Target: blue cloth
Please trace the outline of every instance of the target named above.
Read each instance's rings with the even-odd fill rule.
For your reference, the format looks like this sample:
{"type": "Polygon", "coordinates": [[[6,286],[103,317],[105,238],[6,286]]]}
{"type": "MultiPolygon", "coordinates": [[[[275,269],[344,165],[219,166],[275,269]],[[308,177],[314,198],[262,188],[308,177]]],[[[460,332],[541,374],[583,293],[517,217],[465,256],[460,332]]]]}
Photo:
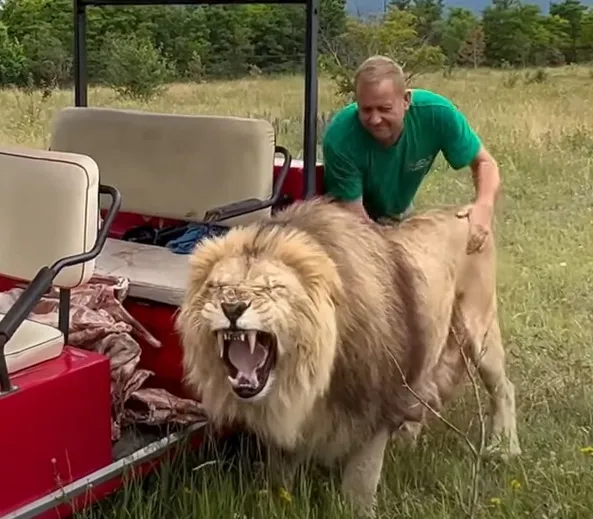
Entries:
{"type": "Polygon", "coordinates": [[[181,236],[168,242],[167,247],[173,252],[177,254],[191,254],[197,243],[207,238],[224,235],[229,229],[228,227],[213,224],[195,223],[189,224],[189,226],[187,231],[181,236]]]}

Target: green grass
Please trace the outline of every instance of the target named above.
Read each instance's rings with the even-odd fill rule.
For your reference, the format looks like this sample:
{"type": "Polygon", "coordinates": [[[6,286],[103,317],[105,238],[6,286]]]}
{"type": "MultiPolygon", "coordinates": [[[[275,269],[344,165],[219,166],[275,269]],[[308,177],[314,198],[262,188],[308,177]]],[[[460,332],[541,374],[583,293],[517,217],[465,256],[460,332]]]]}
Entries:
{"type": "MultiPolygon", "coordinates": [[[[593,456],[584,448],[593,445],[592,351],[593,335],[593,110],[590,69],[570,67],[551,71],[543,83],[526,83],[522,75],[512,88],[509,73],[483,70],[456,73],[450,79],[437,75],[419,77],[415,86],[430,88],[451,97],[462,109],[500,163],[504,189],[497,211],[496,231],[499,251],[499,292],[503,333],[508,353],[509,373],[517,388],[518,424],[524,455],[508,465],[487,463],[482,466],[475,518],[589,518],[593,516],[593,456]]],[[[208,464],[209,455],[198,452],[171,463],[142,485],[134,483],[102,506],[86,513],[84,517],[163,519],[203,518],[208,519],[348,517],[341,509],[335,488],[339,480],[314,470],[306,474],[290,500],[266,491],[265,469],[241,456],[208,464]]],[[[389,451],[378,501],[381,518],[463,518],[470,493],[472,458],[463,441],[439,422],[427,431],[417,453],[395,445],[389,451]]],[[[279,144],[288,146],[297,157],[302,147],[302,78],[290,77],[198,85],[173,85],[164,96],[146,106],[122,101],[106,89],[91,90],[91,105],[134,106],[157,111],[249,115],[271,119],[277,129],[279,144]]],[[[50,122],[57,109],[73,103],[72,92],[60,92],[47,101],[13,92],[0,92],[0,142],[46,146],[50,122]]],[[[442,203],[465,203],[471,199],[472,187],[468,171],[453,172],[441,158],[417,199],[421,207],[442,203]]],[[[447,417],[477,441],[476,404],[470,390],[448,410],[447,417]]],[[[320,85],[320,112],[329,113],[339,106],[331,83],[324,79],[320,85]]]]}

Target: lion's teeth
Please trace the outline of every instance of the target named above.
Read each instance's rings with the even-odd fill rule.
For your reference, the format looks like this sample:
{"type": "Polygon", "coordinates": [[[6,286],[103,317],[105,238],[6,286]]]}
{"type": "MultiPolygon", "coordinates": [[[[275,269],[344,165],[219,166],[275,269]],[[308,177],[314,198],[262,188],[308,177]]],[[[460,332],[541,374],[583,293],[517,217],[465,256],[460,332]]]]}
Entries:
{"type": "Polygon", "coordinates": [[[239,334],[239,338],[241,341],[245,341],[246,337],[245,338],[245,333],[241,333],[239,334]]]}
{"type": "Polygon", "coordinates": [[[220,357],[222,358],[224,354],[224,337],[222,332],[219,332],[217,335],[217,340],[218,344],[219,352],[220,357]]]}
{"type": "Polygon", "coordinates": [[[250,351],[252,355],[254,354],[256,345],[256,340],[257,332],[255,331],[249,331],[247,335],[248,335],[248,338],[250,347],[250,351]]]}

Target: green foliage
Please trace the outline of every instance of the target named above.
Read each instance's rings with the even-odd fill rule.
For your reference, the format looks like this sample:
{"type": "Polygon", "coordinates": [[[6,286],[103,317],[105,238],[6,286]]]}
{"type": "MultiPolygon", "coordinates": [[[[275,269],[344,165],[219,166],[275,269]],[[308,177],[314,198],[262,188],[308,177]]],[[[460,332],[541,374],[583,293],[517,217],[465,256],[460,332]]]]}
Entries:
{"type": "Polygon", "coordinates": [[[547,54],[556,51],[561,43],[558,33],[562,34],[562,28],[558,29],[561,20],[556,19],[553,23],[542,15],[538,6],[518,3],[509,5],[501,2],[495,1],[491,7],[486,8],[483,18],[484,27],[486,38],[486,51],[490,64],[502,63],[504,61],[513,65],[526,66],[530,64],[541,64],[547,54]]]}
{"type": "Polygon", "coordinates": [[[164,83],[174,75],[174,71],[168,62],[150,40],[146,37],[138,37],[133,34],[120,39],[110,38],[105,44],[103,51],[106,57],[104,61],[106,65],[104,75],[106,82],[123,97],[133,99],[138,99],[146,101],[160,93],[164,83]]]}
{"type": "MultiPolygon", "coordinates": [[[[444,66],[447,74],[457,67],[545,67],[593,60],[593,7],[588,8],[578,0],[564,0],[550,5],[550,14],[544,15],[538,6],[516,0],[493,0],[480,17],[464,8],[444,9],[444,0],[391,0],[381,16],[365,20],[345,15],[345,0],[320,0],[320,22],[319,41],[321,65],[334,79],[339,92],[348,97],[352,95],[352,73],[361,61],[373,54],[387,54],[402,64],[410,77],[444,66]]],[[[201,81],[210,78],[228,78],[252,75],[301,72],[304,64],[305,12],[302,5],[249,5],[121,6],[88,9],[87,37],[89,82],[113,85],[122,95],[147,98],[157,93],[162,81],[201,81]]],[[[48,91],[72,82],[72,0],[4,0],[0,12],[0,86],[15,85],[48,91]]]]}
{"type": "Polygon", "coordinates": [[[0,20],[0,84],[9,85],[14,85],[23,84],[27,68],[27,62],[23,47],[15,40],[9,37],[7,26],[0,20]]]}
{"type": "Polygon", "coordinates": [[[353,19],[347,21],[345,32],[335,38],[329,49],[330,53],[323,63],[324,68],[336,82],[338,94],[347,98],[352,98],[354,89],[353,82],[353,75],[356,68],[363,60],[371,55],[378,54],[386,55],[401,63],[409,78],[429,69],[442,66],[444,57],[440,48],[423,42],[418,33],[421,26],[418,17],[410,11],[402,10],[395,6],[391,6],[383,16],[372,24],[353,19]]]}
{"type": "Polygon", "coordinates": [[[562,31],[564,36],[562,44],[562,50],[565,54],[568,62],[573,62],[577,61],[577,56],[582,30],[582,23],[583,15],[587,8],[577,0],[565,0],[561,3],[551,3],[550,8],[550,13],[552,17],[556,17],[560,19],[564,22],[562,31]]]}
{"type": "MultiPolygon", "coordinates": [[[[483,38],[483,32],[478,20],[471,11],[464,8],[452,8],[449,13],[448,18],[441,23],[441,47],[447,60],[447,65],[452,66],[468,60],[463,58],[461,54],[469,54],[473,43],[477,43],[479,38],[483,38]]],[[[483,54],[483,48],[480,53],[483,54]]]]}

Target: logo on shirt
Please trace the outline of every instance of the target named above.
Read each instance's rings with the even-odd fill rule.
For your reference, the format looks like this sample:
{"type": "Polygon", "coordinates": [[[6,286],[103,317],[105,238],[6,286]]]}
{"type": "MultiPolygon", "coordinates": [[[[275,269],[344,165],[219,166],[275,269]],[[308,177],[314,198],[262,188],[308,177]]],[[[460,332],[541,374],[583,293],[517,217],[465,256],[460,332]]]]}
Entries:
{"type": "Polygon", "coordinates": [[[415,172],[423,170],[427,168],[431,165],[432,162],[434,157],[430,156],[432,157],[429,157],[423,158],[415,162],[410,163],[408,167],[409,171],[411,172],[415,172]]]}

